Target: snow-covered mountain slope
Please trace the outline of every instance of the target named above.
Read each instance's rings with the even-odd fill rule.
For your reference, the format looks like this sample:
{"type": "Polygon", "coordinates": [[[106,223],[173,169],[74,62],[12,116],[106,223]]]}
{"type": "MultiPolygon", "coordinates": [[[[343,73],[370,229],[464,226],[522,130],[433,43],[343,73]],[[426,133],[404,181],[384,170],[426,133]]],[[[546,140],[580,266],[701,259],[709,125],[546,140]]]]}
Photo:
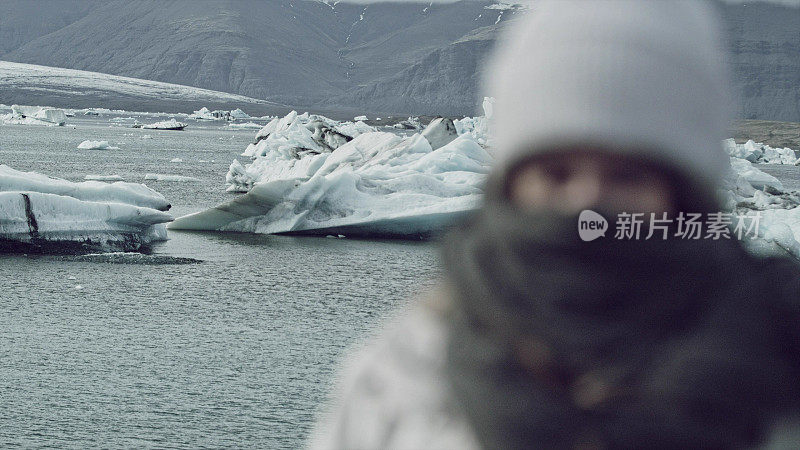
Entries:
{"type": "Polygon", "coordinates": [[[0,61],[0,103],[42,104],[63,107],[102,107],[141,110],[158,110],[159,105],[174,111],[176,107],[184,109],[191,105],[202,105],[217,108],[233,105],[240,105],[255,113],[281,111],[286,108],[264,100],[254,99],[240,95],[209,90],[195,87],[86,71],[28,64],[0,61]]]}

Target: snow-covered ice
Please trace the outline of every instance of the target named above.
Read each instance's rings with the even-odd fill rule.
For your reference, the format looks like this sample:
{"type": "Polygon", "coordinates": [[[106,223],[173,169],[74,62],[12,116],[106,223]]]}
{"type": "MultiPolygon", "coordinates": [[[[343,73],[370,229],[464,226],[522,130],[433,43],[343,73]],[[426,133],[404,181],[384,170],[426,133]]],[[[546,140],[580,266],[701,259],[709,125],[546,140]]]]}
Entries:
{"type": "Polygon", "coordinates": [[[228,121],[252,119],[250,115],[238,108],[230,111],[218,110],[211,111],[206,106],[198,110],[195,111],[187,117],[199,120],[224,120],[228,121]]]}
{"type": "Polygon", "coordinates": [[[66,124],[66,115],[63,110],[55,108],[36,106],[12,105],[10,114],[0,115],[0,124],[15,125],[33,125],[62,126],[66,124]]]}
{"type": "Polygon", "coordinates": [[[738,144],[732,139],[728,139],[724,141],[724,146],[729,155],[736,158],[745,159],[753,163],[768,164],[780,164],[797,165],[800,161],[795,150],[788,148],[774,148],[768,145],[750,140],[743,144],[738,144]]]}
{"type": "Polygon", "coordinates": [[[179,122],[173,118],[169,120],[157,122],[152,124],[144,125],[140,128],[147,129],[173,130],[182,130],[188,125],[182,122],[179,122]]]}
{"type": "MultiPolygon", "coordinates": [[[[787,252],[800,260],[800,191],[785,191],[781,182],[775,177],[760,170],[750,161],[744,158],[754,153],[747,152],[730,152],[732,139],[723,143],[731,154],[730,161],[730,170],[723,183],[720,193],[723,203],[723,209],[738,215],[759,216],[757,232],[759,239],[744,241],[750,249],[758,253],[787,252]]],[[[753,148],[751,141],[742,146],[753,148]]]]}
{"type": "Polygon", "coordinates": [[[388,132],[380,132],[359,122],[341,124],[324,117],[293,112],[283,118],[273,120],[257,133],[256,142],[243,153],[254,160],[246,166],[234,160],[226,178],[231,188],[248,193],[214,208],[179,218],[168,227],[181,229],[358,236],[427,237],[445,228],[460,216],[477,207],[482,194],[482,184],[492,159],[468,132],[457,137],[453,121],[438,118],[420,134],[404,137],[388,132]],[[344,134],[345,129],[355,135],[344,134]]]}
{"type": "Polygon", "coordinates": [[[88,181],[76,183],[32,172],[21,172],[0,164],[0,249],[7,251],[43,252],[54,251],[83,251],[95,249],[103,249],[133,251],[149,246],[152,242],[166,239],[165,223],[172,220],[172,216],[165,212],[170,206],[161,194],[141,184],[118,182],[110,184],[97,181],[88,181]]]}
{"type": "Polygon", "coordinates": [[[421,129],[422,127],[418,117],[409,117],[408,119],[400,121],[391,127],[398,129],[413,130],[421,129]]]}
{"type": "Polygon", "coordinates": [[[263,126],[259,124],[252,122],[247,122],[245,123],[232,123],[228,124],[228,127],[234,129],[261,129],[263,126]]]}
{"type": "Polygon", "coordinates": [[[246,113],[242,110],[238,108],[235,109],[231,111],[230,112],[230,117],[234,119],[249,119],[252,117],[246,113]]]}
{"type": "Polygon", "coordinates": [[[229,192],[247,192],[256,182],[274,177],[274,169],[281,173],[289,170],[302,172],[302,167],[312,161],[301,157],[307,155],[320,154],[333,151],[359,135],[377,131],[374,127],[369,126],[362,122],[337,122],[321,115],[299,114],[294,110],[281,119],[274,118],[256,133],[255,142],[247,147],[242,156],[252,157],[255,161],[246,168],[234,160],[226,177],[229,192]],[[302,160],[294,163],[296,159],[302,160]]]}
{"type": "Polygon", "coordinates": [[[142,184],[128,183],[106,183],[91,181],[77,183],[32,172],[21,172],[4,165],[0,165],[0,191],[28,191],[54,194],[73,197],[79,200],[114,203],[120,203],[166,211],[171,208],[164,196],[142,184]]]}
{"type": "Polygon", "coordinates": [[[79,149],[102,150],[117,150],[121,148],[117,146],[111,146],[108,141],[102,140],[100,141],[84,140],[76,147],[79,149]]]}

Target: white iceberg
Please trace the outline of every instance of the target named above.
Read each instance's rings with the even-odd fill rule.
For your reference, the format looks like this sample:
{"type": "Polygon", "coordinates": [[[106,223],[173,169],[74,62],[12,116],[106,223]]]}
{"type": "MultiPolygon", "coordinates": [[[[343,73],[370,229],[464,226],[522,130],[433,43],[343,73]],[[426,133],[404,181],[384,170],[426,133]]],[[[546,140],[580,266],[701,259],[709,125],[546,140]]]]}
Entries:
{"type": "Polygon", "coordinates": [[[142,184],[128,183],[114,183],[110,184],[94,181],[77,183],[32,172],[21,172],[4,165],[0,165],[0,191],[28,191],[54,194],[64,196],[69,196],[79,200],[114,203],[121,203],[165,211],[169,210],[171,206],[164,196],[142,184]]]}
{"type": "Polygon", "coordinates": [[[794,150],[788,147],[780,148],[774,148],[768,145],[761,143],[757,143],[752,140],[749,140],[743,144],[737,144],[734,139],[728,139],[724,141],[724,147],[730,156],[741,159],[745,159],[753,163],[768,164],[774,164],[797,165],[800,160],[794,150]]]}
{"type": "Polygon", "coordinates": [[[359,116],[357,116],[352,120],[357,121],[364,121],[368,120],[367,116],[363,115],[359,116]]]}
{"type": "Polygon", "coordinates": [[[361,122],[337,122],[321,115],[300,114],[293,111],[282,118],[274,118],[257,132],[254,143],[249,145],[242,155],[253,158],[254,162],[245,168],[237,160],[233,162],[226,177],[227,189],[232,192],[246,192],[257,182],[274,178],[276,169],[280,174],[290,169],[293,173],[302,173],[302,176],[309,176],[303,168],[306,164],[313,164],[313,159],[302,158],[303,156],[331,152],[359,135],[376,131],[376,129],[361,122]]]}
{"type": "MultiPolygon", "coordinates": [[[[281,135],[282,145],[275,144],[255,153],[255,161],[246,167],[234,160],[227,181],[247,188],[247,194],[211,209],[179,218],[168,227],[175,229],[210,230],[268,233],[425,238],[442,230],[459,217],[476,208],[482,195],[482,184],[492,160],[481,146],[467,134],[452,139],[437,149],[421,134],[403,138],[393,133],[372,131],[364,133],[332,150],[325,151],[307,128],[296,122],[296,113],[285,117],[282,124],[275,123],[266,140],[281,127],[286,132],[281,135]]],[[[450,134],[445,121],[439,121],[426,133],[439,141],[450,134]]]]}
{"type": "Polygon", "coordinates": [[[248,122],[244,123],[232,123],[228,124],[228,127],[234,129],[258,129],[260,130],[263,126],[259,124],[252,122],[248,122]]]}
{"type": "Polygon", "coordinates": [[[0,123],[12,125],[34,125],[61,126],[65,125],[66,119],[66,115],[64,111],[60,109],[36,106],[12,105],[10,114],[0,115],[0,123]]]}
{"type": "Polygon", "coordinates": [[[408,117],[408,118],[397,123],[391,126],[396,129],[413,130],[417,130],[422,128],[421,124],[418,117],[408,117]]]}
{"type": "Polygon", "coordinates": [[[206,107],[204,107],[199,110],[195,111],[187,117],[199,120],[224,120],[228,121],[237,120],[251,119],[252,117],[239,108],[230,111],[218,110],[211,111],[206,107]]]}
{"type": "Polygon", "coordinates": [[[109,142],[104,140],[100,141],[84,140],[76,147],[79,149],[102,150],[116,150],[121,148],[119,147],[110,145],[109,142]]]}
{"type": "Polygon", "coordinates": [[[195,111],[187,117],[193,118],[197,120],[216,120],[211,111],[207,107],[203,107],[199,110],[195,111]]]}
{"type": "Polygon", "coordinates": [[[246,113],[242,110],[238,108],[231,111],[230,112],[230,117],[233,119],[248,119],[252,117],[246,113]]]}
{"type": "Polygon", "coordinates": [[[182,122],[178,122],[173,117],[172,119],[165,121],[158,122],[151,124],[141,126],[141,128],[146,129],[176,130],[182,130],[188,125],[182,122]]]}
{"type": "Polygon", "coordinates": [[[172,216],[165,212],[170,206],[161,194],[140,184],[118,182],[111,184],[94,181],[76,183],[31,172],[21,172],[0,164],[0,250],[17,252],[82,251],[98,249],[128,251],[138,251],[157,241],[166,239],[165,223],[172,220],[172,216]]]}
{"type": "MultiPolygon", "coordinates": [[[[737,216],[759,217],[749,223],[756,223],[752,233],[758,235],[756,239],[745,238],[743,242],[753,252],[759,254],[771,254],[785,252],[800,260],[800,192],[784,190],[782,183],[774,177],[760,170],[745,157],[754,154],[748,151],[730,157],[730,171],[724,180],[720,192],[723,202],[723,209],[737,216]]],[[[723,144],[730,150],[728,141],[723,144]]],[[[746,147],[755,148],[751,145],[746,147]]]]}

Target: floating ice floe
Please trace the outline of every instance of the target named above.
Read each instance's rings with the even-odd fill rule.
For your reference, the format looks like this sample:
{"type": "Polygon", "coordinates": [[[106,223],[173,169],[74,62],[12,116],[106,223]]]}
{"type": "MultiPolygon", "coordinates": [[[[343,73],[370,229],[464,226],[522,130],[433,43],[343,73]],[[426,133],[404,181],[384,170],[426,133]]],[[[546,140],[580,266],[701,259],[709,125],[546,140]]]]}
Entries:
{"type": "Polygon", "coordinates": [[[66,119],[66,115],[63,110],[54,108],[35,106],[11,105],[11,113],[0,116],[0,124],[17,125],[34,125],[61,126],[65,125],[66,119]]]}
{"type": "Polygon", "coordinates": [[[230,117],[234,119],[249,119],[252,117],[246,113],[242,110],[238,108],[231,111],[230,112],[230,117]]]}
{"type": "Polygon", "coordinates": [[[172,119],[165,121],[158,122],[151,124],[141,126],[141,128],[146,129],[174,130],[182,130],[188,125],[182,122],[178,122],[173,117],[172,119]]]}
{"type": "Polygon", "coordinates": [[[449,119],[435,119],[422,133],[407,137],[387,132],[379,132],[361,122],[341,124],[324,117],[292,112],[284,118],[273,120],[257,133],[256,142],[248,147],[244,154],[254,159],[246,166],[234,160],[226,178],[230,191],[245,191],[245,195],[211,209],[179,218],[168,227],[175,229],[211,230],[246,232],[417,238],[424,238],[443,230],[459,217],[476,208],[482,195],[482,183],[491,164],[491,157],[468,132],[457,136],[455,124],[449,119]]]}
{"type": "Polygon", "coordinates": [[[203,107],[199,110],[195,111],[187,117],[193,118],[197,120],[215,120],[217,119],[208,108],[203,107]]]}
{"type": "MultiPolygon", "coordinates": [[[[295,171],[308,162],[303,156],[330,152],[363,133],[375,132],[376,129],[361,122],[337,122],[320,115],[301,114],[293,111],[282,118],[274,118],[257,132],[254,143],[249,145],[242,155],[254,158],[253,163],[246,168],[236,161],[232,164],[226,177],[229,192],[247,192],[256,182],[274,177],[274,173],[270,167],[274,161],[292,161],[302,159],[299,163],[289,163],[295,171]]],[[[286,164],[279,163],[275,168],[280,171],[287,170],[286,164]]]]}
{"type": "Polygon", "coordinates": [[[197,178],[186,176],[170,174],[165,174],[147,173],[144,178],[146,180],[168,182],[200,182],[201,180],[197,178]]]}
{"type": "Polygon", "coordinates": [[[800,260],[800,192],[784,190],[782,183],[776,178],[760,170],[747,159],[731,156],[730,161],[730,171],[724,180],[720,193],[723,200],[723,209],[738,216],[758,216],[756,233],[759,239],[744,239],[745,244],[756,253],[767,254],[785,252],[800,260]]]}
{"type": "Polygon", "coordinates": [[[91,181],[91,180],[98,181],[125,181],[122,177],[118,175],[96,175],[90,174],[84,176],[84,180],[91,181]]]}
{"type": "Polygon", "coordinates": [[[484,116],[470,117],[465,117],[454,121],[457,133],[462,134],[469,133],[476,141],[485,146],[491,147],[493,144],[489,130],[489,122],[492,118],[494,97],[485,97],[482,104],[485,114],[484,116]]]}
{"type": "Polygon", "coordinates": [[[738,144],[732,139],[728,139],[724,141],[724,146],[729,155],[736,158],[745,159],[753,163],[768,164],[780,164],[797,165],[800,161],[795,150],[788,148],[774,148],[768,145],[761,143],[755,143],[752,139],[743,144],[738,144]]]}
{"type": "Polygon", "coordinates": [[[224,120],[228,121],[237,120],[251,119],[252,117],[239,108],[229,111],[220,110],[210,111],[208,108],[204,107],[199,110],[195,111],[191,114],[187,116],[197,120],[224,120]]]}
{"type": "Polygon", "coordinates": [[[180,158],[174,158],[170,160],[170,162],[177,163],[183,162],[184,161],[180,158]]]}
{"type": "Polygon", "coordinates": [[[407,119],[401,121],[391,126],[394,128],[398,129],[413,130],[417,130],[422,128],[421,124],[418,117],[410,117],[407,119]]]}
{"type": "Polygon", "coordinates": [[[141,184],[118,182],[110,184],[97,181],[88,181],[76,183],[31,172],[21,172],[0,164],[0,250],[16,252],[50,252],[107,250],[118,251],[136,251],[147,247],[156,241],[167,239],[165,223],[172,220],[172,216],[165,212],[170,206],[161,194],[141,184]]]}
{"type": "Polygon", "coordinates": [[[232,123],[228,124],[228,127],[234,129],[260,129],[264,126],[253,122],[247,122],[245,123],[232,123]]]}
{"type": "Polygon", "coordinates": [[[121,148],[119,147],[110,145],[109,142],[104,140],[100,141],[84,140],[76,147],[79,149],[102,150],[117,150],[121,148]]]}

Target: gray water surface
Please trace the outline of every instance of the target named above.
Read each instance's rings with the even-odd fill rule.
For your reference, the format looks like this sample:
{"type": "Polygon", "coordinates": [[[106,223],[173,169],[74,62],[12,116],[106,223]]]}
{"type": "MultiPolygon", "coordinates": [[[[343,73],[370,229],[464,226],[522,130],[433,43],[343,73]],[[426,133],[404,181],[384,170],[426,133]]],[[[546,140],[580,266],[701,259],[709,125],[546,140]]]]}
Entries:
{"type": "MultiPolygon", "coordinates": [[[[349,346],[364,338],[413,295],[431,285],[440,272],[435,245],[426,243],[169,231],[170,241],[156,245],[151,256],[102,255],[89,257],[0,255],[0,447],[16,446],[91,447],[223,447],[300,448],[329,392],[337,363],[349,346]]],[[[0,162],[19,170],[31,170],[80,182],[86,174],[119,174],[127,181],[142,182],[146,173],[178,174],[202,179],[201,183],[145,182],[171,200],[176,215],[197,211],[232,198],[223,188],[228,166],[254,137],[255,130],[231,131],[216,123],[191,122],[184,132],[109,127],[108,116],[93,118],[70,118],[68,127],[0,126],[0,162]],[[109,141],[121,150],[76,150],[77,144],[86,139],[109,141]]]]}

